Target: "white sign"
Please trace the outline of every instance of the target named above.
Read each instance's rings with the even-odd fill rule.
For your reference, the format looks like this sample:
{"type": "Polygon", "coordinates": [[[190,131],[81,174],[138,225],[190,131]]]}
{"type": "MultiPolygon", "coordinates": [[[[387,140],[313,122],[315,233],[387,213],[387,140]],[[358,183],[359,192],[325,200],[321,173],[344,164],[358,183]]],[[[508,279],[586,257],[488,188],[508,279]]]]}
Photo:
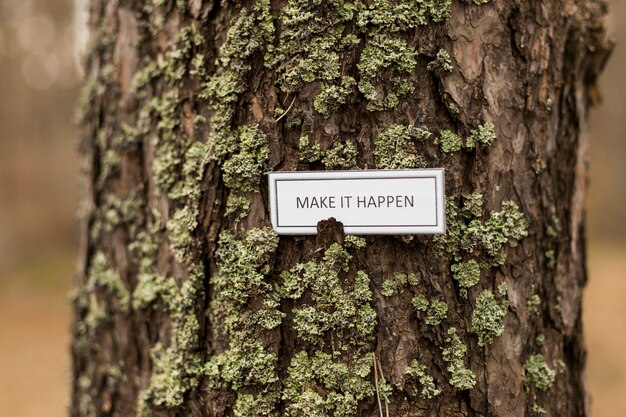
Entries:
{"type": "Polygon", "coordinates": [[[298,235],[317,234],[317,222],[333,217],[344,225],[344,231],[348,234],[439,234],[445,232],[444,181],[444,169],[416,169],[410,170],[321,171],[311,172],[273,172],[269,174],[269,186],[271,221],[274,229],[280,234],[298,235]]]}

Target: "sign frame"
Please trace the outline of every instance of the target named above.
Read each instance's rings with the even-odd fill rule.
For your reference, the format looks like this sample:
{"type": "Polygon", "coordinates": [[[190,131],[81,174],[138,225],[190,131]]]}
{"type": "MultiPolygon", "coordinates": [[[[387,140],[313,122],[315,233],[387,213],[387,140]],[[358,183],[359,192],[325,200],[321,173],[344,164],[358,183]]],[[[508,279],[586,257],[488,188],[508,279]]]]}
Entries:
{"type": "MultiPolygon", "coordinates": [[[[270,172],[268,176],[270,216],[273,229],[280,235],[313,235],[317,233],[317,225],[280,225],[279,220],[280,200],[279,181],[322,181],[385,180],[392,181],[398,179],[405,180],[409,179],[416,180],[423,180],[434,179],[435,183],[434,197],[435,209],[435,224],[387,225],[370,224],[366,225],[354,225],[344,219],[336,218],[344,223],[344,233],[354,235],[396,235],[419,234],[445,234],[445,171],[442,167],[432,169],[380,170],[309,171],[278,171],[270,172]]],[[[321,218],[317,221],[325,220],[328,218],[321,218]]]]}

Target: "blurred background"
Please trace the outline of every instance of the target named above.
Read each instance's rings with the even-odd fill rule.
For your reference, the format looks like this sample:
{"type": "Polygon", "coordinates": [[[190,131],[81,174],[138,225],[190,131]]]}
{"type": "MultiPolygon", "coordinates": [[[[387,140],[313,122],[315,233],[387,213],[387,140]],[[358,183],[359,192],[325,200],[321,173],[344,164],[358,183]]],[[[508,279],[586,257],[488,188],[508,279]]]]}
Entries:
{"type": "MultiPolygon", "coordinates": [[[[73,283],[77,235],[77,178],[79,169],[76,148],[77,130],[73,124],[74,107],[82,75],[77,57],[85,37],[85,0],[0,0],[0,417],[65,416],[69,397],[69,328],[71,318],[67,295],[73,283]]],[[[611,37],[617,42],[612,58],[600,81],[601,104],[592,111],[590,123],[591,165],[591,187],[588,199],[589,282],[584,299],[584,319],[588,356],[587,380],[592,396],[592,417],[625,417],[626,411],[626,304],[623,300],[626,288],[626,139],[623,134],[626,124],[626,3],[618,0],[609,0],[611,11],[608,22],[611,37]]]]}

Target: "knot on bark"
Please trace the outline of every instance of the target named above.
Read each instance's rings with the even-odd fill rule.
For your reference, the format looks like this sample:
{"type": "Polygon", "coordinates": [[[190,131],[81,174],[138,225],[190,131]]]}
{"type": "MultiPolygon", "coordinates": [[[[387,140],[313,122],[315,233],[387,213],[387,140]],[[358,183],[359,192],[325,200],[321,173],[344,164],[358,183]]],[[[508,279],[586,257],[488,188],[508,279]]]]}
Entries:
{"type": "Polygon", "coordinates": [[[334,217],[317,222],[317,241],[316,239],[317,252],[322,252],[329,248],[334,242],[343,245],[345,235],[343,225],[342,223],[337,221],[334,217]]]}

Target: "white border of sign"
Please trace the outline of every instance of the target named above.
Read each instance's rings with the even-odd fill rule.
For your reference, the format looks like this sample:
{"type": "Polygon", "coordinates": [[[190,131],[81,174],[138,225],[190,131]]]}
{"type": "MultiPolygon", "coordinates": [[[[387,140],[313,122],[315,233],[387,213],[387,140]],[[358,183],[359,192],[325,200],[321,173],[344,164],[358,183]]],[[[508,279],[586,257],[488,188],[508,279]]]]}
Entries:
{"type": "Polygon", "coordinates": [[[281,180],[317,180],[366,179],[391,179],[414,178],[435,178],[436,225],[386,226],[354,226],[344,225],[345,234],[362,235],[381,234],[445,234],[445,196],[444,169],[410,169],[408,170],[359,170],[337,171],[300,171],[290,172],[286,171],[270,172],[268,176],[269,186],[270,217],[274,230],[281,235],[310,235],[318,233],[316,226],[301,226],[297,227],[287,226],[278,226],[278,201],[277,182],[281,180]]]}

